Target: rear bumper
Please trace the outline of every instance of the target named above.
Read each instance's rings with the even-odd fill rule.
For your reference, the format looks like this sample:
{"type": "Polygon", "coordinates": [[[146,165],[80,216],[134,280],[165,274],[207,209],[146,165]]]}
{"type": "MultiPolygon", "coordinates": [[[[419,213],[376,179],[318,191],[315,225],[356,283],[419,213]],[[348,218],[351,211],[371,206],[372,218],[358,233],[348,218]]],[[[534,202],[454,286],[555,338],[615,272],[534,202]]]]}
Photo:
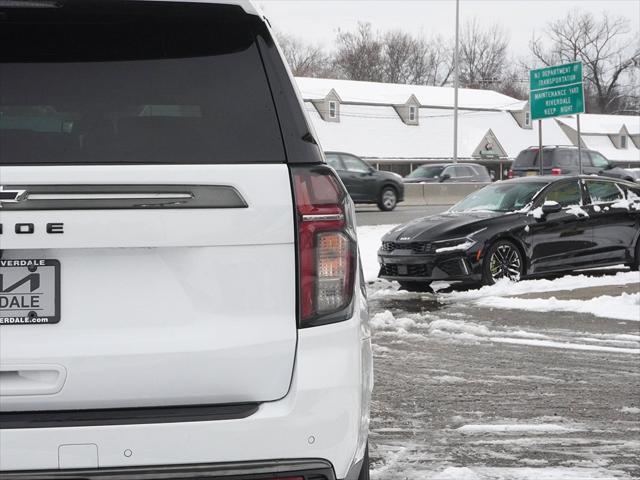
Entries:
{"type": "Polygon", "coordinates": [[[283,460],[271,462],[247,462],[222,464],[176,465],[162,466],[122,468],[58,470],[11,472],[4,472],[2,476],[3,480],[42,480],[49,479],[80,480],[128,480],[134,478],[138,480],[177,479],[200,479],[204,480],[225,479],[231,479],[256,480],[292,477],[303,479],[324,480],[335,480],[335,475],[331,464],[327,461],[316,459],[305,459],[303,460],[283,460]]]}
{"type": "Polygon", "coordinates": [[[475,252],[469,253],[465,252],[449,253],[438,255],[431,255],[417,254],[409,255],[379,250],[378,257],[380,268],[379,277],[387,280],[428,282],[445,280],[454,281],[478,281],[482,280],[481,262],[475,259],[475,252]]]}
{"type": "MultiPolygon", "coordinates": [[[[357,478],[366,440],[369,415],[368,405],[372,386],[371,348],[365,297],[358,286],[353,317],[348,321],[299,331],[296,361],[289,393],[280,400],[260,403],[256,412],[244,418],[205,420],[196,418],[181,422],[113,424],[37,428],[12,428],[2,430],[0,445],[0,478],[56,478],[51,473],[59,472],[65,478],[73,478],[81,470],[91,473],[78,478],[89,478],[106,472],[106,478],[134,478],[117,473],[140,468],[142,472],[157,472],[165,468],[198,468],[213,469],[211,474],[199,474],[200,478],[235,478],[237,466],[257,468],[240,474],[242,479],[274,478],[274,466],[295,464],[297,468],[283,467],[275,478],[285,478],[284,472],[307,479],[306,470],[318,471],[318,480],[349,479],[357,478]]],[[[185,476],[142,476],[138,478],[192,478],[193,469],[185,476]]],[[[172,381],[168,378],[156,381],[172,381]]]]}

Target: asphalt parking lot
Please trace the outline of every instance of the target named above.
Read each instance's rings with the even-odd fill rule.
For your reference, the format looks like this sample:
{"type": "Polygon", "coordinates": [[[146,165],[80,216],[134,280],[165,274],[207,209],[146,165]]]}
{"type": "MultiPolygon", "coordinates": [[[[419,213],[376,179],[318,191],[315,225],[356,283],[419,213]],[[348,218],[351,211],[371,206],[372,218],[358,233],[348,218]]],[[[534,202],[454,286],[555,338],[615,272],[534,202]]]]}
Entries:
{"type": "MultiPolygon", "coordinates": [[[[525,310],[479,306],[476,299],[485,295],[448,288],[435,294],[415,294],[397,291],[397,286],[384,281],[369,284],[376,376],[372,407],[371,448],[374,478],[387,480],[402,479],[524,480],[543,479],[640,479],[640,304],[637,322],[582,313],[556,311],[545,313],[525,310]]],[[[515,302],[534,298],[574,300],[611,295],[631,294],[640,291],[640,273],[635,283],[633,272],[591,271],[598,282],[613,281],[611,285],[561,290],[536,291],[536,282],[526,292],[507,297],[515,302]],[[627,284],[614,284],[615,275],[627,276],[627,284]]]]}

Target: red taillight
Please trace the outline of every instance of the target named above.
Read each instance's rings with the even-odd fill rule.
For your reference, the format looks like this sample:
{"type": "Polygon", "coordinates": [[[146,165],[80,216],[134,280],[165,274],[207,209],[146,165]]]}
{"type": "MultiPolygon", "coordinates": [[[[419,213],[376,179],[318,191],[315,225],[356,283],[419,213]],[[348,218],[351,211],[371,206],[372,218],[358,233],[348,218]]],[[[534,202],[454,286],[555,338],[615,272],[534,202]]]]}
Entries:
{"type": "Polygon", "coordinates": [[[331,169],[325,166],[291,166],[297,217],[300,312],[300,326],[305,327],[345,320],[346,316],[340,316],[350,305],[353,297],[356,254],[353,214],[351,201],[343,186],[331,169]]]}
{"type": "Polygon", "coordinates": [[[554,176],[562,175],[562,169],[560,168],[552,168],[551,171],[551,175],[556,175],[554,176]]]}
{"type": "Polygon", "coordinates": [[[507,178],[509,179],[513,179],[514,177],[514,173],[513,169],[509,169],[507,174],[507,178]]]}

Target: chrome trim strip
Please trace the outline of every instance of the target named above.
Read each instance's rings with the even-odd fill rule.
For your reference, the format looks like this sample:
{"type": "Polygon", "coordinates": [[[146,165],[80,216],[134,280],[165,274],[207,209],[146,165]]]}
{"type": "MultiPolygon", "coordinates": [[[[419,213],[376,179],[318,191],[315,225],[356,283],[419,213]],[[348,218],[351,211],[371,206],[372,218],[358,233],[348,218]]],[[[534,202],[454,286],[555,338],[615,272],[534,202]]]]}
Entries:
{"type": "Polygon", "coordinates": [[[344,221],[344,214],[319,214],[313,215],[303,215],[302,218],[303,221],[344,221]]]}
{"type": "Polygon", "coordinates": [[[26,194],[26,200],[100,200],[123,199],[175,199],[179,200],[184,199],[189,199],[193,198],[193,194],[189,193],[180,194],[162,193],[133,193],[129,194],[125,193],[115,193],[111,194],[105,193],[97,193],[93,194],[89,193],[85,194],[26,194]]]}
{"type": "Polygon", "coordinates": [[[2,210],[91,210],[136,209],[197,209],[201,208],[210,209],[247,208],[248,204],[234,187],[227,185],[31,185],[5,185],[0,187],[4,192],[21,193],[19,201],[0,200],[2,210]]]}

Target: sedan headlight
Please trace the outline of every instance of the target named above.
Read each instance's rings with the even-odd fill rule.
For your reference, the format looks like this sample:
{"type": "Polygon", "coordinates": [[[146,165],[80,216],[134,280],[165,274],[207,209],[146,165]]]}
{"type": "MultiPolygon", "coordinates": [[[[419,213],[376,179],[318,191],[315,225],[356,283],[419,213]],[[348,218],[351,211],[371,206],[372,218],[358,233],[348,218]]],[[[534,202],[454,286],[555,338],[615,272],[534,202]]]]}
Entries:
{"type": "Polygon", "coordinates": [[[466,251],[473,247],[477,243],[474,237],[479,233],[487,229],[483,228],[472,233],[464,237],[442,240],[433,242],[433,249],[435,253],[443,253],[455,251],[466,251]]]}

